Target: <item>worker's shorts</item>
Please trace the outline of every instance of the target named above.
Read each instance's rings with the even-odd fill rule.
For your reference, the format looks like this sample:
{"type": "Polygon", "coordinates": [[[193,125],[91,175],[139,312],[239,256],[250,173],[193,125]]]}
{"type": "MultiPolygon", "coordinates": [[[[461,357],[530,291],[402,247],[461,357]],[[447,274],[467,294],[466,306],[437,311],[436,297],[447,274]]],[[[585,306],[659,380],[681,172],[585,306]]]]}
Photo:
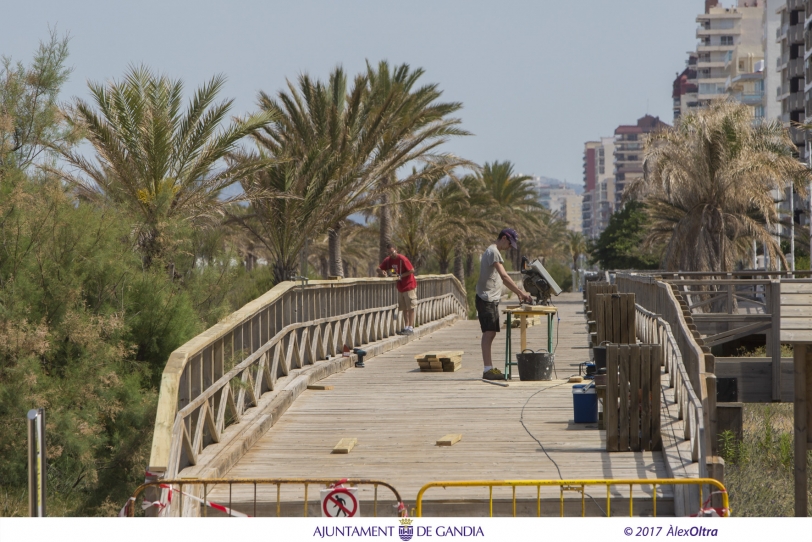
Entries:
{"type": "Polygon", "coordinates": [[[477,294],[475,304],[482,332],[492,331],[499,332],[500,330],[499,309],[498,311],[499,302],[497,301],[491,302],[483,300],[477,294]]]}
{"type": "Polygon", "coordinates": [[[398,292],[398,303],[400,311],[414,310],[417,305],[417,296],[416,289],[412,289],[404,292],[398,292]]]}

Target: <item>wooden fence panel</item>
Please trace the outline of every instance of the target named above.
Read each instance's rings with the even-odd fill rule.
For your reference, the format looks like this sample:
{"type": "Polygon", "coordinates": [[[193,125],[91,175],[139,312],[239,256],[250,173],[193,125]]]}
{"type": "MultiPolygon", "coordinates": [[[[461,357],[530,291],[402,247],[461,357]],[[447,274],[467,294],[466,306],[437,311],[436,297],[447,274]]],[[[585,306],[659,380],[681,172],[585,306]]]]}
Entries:
{"type": "Polygon", "coordinates": [[[606,430],[606,435],[607,451],[618,451],[618,391],[619,387],[618,378],[618,347],[607,348],[607,384],[604,402],[604,423],[606,430]]]}
{"type": "Polygon", "coordinates": [[[660,380],[661,346],[657,344],[609,344],[607,348],[607,385],[604,408],[604,418],[606,429],[606,451],[647,451],[656,450],[661,447],[660,425],[660,380]]]}
{"type": "Polygon", "coordinates": [[[605,341],[616,344],[636,344],[636,315],[634,294],[624,294],[612,293],[610,294],[596,294],[596,308],[594,312],[597,328],[597,340],[599,344],[605,341]]]}

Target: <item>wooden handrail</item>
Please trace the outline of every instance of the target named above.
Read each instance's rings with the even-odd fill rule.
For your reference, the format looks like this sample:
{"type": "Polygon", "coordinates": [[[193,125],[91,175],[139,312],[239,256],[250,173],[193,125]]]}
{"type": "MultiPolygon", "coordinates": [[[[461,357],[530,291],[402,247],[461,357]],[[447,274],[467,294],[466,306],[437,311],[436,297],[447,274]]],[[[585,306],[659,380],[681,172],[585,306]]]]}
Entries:
{"type": "Polygon", "coordinates": [[[670,383],[675,390],[681,416],[685,422],[685,439],[691,439],[692,460],[699,463],[700,476],[707,474],[707,462],[713,455],[714,447],[712,441],[714,430],[712,413],[715,409],[715,377],[710,370],[706,372],[706,355],[695,339],[685,320],[682,309],[669,284],[652,276],[640,275],[629,273],[617,273],[616,280],[619,291],[635,293],[640,318],[639,330],[646,342],[663,343],[666,368],[670,373],[670,383]],[[713,389],[709,392],[709,380],[713,389]],[[652,329],[655,321],[657,330],[652,329]]]}
{"type": "MultiPolygon", "coordinates": [[[[199,455],[206,446],[217,442],[228,425],[238,422],[247,409],[256,407],[265,393],[281,389],[290,382],[289,372],[340,353],[345,344],[353,348],[389,337],[398,329],[397,292],[392,277],[281,283],[171,353],[162,376],[149,470],[170,477],[176,476],[185,466],[196,464],[199,455]]],[[[418,304],[415,316],[416,325],[439,320],[452,314],[467,315],[467,299],[464,287],[453,275],[418,276],[418,304]]]]}

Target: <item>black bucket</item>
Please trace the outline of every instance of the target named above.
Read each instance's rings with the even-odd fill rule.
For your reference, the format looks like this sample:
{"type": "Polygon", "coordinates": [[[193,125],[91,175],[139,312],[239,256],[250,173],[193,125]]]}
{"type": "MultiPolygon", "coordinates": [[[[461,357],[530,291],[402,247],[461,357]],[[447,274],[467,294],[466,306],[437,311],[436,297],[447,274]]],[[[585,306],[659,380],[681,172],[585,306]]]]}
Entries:
{"type": "Polygon", "coordinates": [[[553,365],[554,355],[548,352],[537,352],[527,349],[517,355],[518,367],[520,380],[525,381],[547,381],[552,380],[553,365]]]}
{"type": "Polygon", "coordinates": [[[593,357],[595,365],[596,370],[605,369],[606,367],[606,354],[607,350],[605,344],[608,342],[606,341],[599,346],[593,347],[593,357]]]}

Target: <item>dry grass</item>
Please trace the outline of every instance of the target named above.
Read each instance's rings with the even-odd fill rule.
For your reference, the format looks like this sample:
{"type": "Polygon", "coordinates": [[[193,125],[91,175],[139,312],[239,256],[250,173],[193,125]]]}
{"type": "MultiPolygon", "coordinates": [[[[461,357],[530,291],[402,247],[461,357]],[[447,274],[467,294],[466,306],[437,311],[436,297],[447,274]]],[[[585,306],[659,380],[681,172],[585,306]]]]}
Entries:
{"type": "MultiPolygon", "coordinates": [[[[729,493],[732,515],[742,517],[790,517],[794,515],[793,446],[793,404],[745,404],[743,417],[743,440],[737,443],[730,432],[721,436],[720,453],[726,462],[725,483],[729,493]]],[[[808,473],[812,473],[812,464],[808,460],[808,473]]],[[[812,506],[807,513],[812,516],[812,506]]],[[[812,492],[808,501],[812,504],[812,492]]]]}

